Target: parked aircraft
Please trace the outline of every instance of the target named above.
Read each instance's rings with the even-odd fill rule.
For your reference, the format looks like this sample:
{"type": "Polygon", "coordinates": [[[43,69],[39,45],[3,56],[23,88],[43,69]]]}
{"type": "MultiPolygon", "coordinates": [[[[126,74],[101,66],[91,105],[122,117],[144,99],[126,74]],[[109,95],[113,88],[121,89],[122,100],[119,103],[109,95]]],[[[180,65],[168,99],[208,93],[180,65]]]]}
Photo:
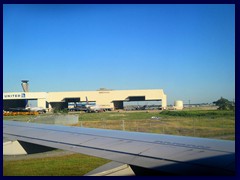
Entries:
{"type": "Polygon", "coordinates": [[[28,112],[28,109],[20,107],[16,107],[18,108],[8,108],[7,111],[16,112],[28,112]]]}
{"type": "Polygon", "coordinates": [[[87,96],[86,98],[86,103],[85,107],[86,107],[88,112],[98,112],[102,111],[102,110],[99,105],[91,105],[89,102],[87,96]]]}
{"type": "Polygon", "coordinates": [[[46,110],[44,108],[40,107],[26,107],[25,109],[29,110],[30,111],[42,113],[46,113],[46,110]]]}
{"type": "Polygon", "coordinates": [[[235,175],[235,141],[220,140],[204,138],[189,137],[137,132],[130,132],[115,130],[109,130],[90,128],[64,126],[44,124],[29,123],[23,122],[9,121],[3,120],[3,137],[13,140],[17,140],[27,152],[31,152],[31,150],[39,150],[43,147],[48,147],[62,149],[99,157],[111,160],[129,165],[136,175],[219,175],[235,175]]]}
{"type": "Polygon", "coordinates": [[[87,112],[88,110],[86,106],[81,104],[82,105],[75,105],[75,107],[68,108],[69,111],[82,111],[87,112]]]}
{"type": "Polygon", "coordinates": [[[44,108],[38,107],[31,107],[29,106],[24,108],[20,107],[14,108],[9,108],[8,111],[17,112],[30,112],[28,111],[33,112],[46,113],[46,110],[44,108]]]}
{"type": "Polygon", "coordinates": [[[100,108],[100,106],[94,104],[94,105],[89,103],[87,96],[86,99],[86,104],[75,104],[74,107],[68,108],[69,111],[78,111],[93,112],[99,112],[103,110],[104,109],[100,108]]]}

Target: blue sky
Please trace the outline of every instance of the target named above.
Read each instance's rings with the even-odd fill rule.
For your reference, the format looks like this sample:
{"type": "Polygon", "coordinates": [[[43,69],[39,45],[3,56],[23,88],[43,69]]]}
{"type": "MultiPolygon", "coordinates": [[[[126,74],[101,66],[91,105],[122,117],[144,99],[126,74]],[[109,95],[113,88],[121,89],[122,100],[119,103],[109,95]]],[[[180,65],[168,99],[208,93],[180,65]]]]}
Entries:
{"type": "Polygon", "coordinates": [[[129,5],[19,5],[7,4],[3,8],[3,92],[10,92],[22,91],[21,80],[29,79],[30,91],[37,92],[66,91],[96,90],[102,87],[118,90],[131,89],[163,89],[168,97],[168,104],[173,104],[174,100],[182,100],[187,104],[189,100],[193,103],[210,103],[222,97],[231,100],[235,99],[235,14],[234,5],[129,5]]]}

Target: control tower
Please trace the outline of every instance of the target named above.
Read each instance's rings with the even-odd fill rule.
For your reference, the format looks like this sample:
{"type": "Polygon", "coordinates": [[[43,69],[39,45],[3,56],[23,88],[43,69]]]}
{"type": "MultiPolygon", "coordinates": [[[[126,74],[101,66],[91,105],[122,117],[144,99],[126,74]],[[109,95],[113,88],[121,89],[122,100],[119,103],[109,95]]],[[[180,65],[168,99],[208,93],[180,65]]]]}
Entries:
{"type": "MultiPolygon", "coordinates": [[[[21,84],[24,92],[29,92],[29,87],[28,80],[22,80],[22,83],[21,84]]],[[[25,101],[25,108],[28,107],[29,107],[29,103],[27,99],[25,101]]]]}
{"type": "Polygon", "coordinates": [[[29,92],[29,86],[28,81],[30,80],[22,80],[22,83],[21,84],[24,92],[29,92]]]}

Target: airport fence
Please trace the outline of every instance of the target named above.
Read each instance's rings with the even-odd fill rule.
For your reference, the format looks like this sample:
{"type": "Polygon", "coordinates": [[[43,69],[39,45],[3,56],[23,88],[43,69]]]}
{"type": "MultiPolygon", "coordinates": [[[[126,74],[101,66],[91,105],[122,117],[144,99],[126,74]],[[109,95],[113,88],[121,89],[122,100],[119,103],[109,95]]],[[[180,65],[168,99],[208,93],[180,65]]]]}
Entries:
{"type": "Polygon", "coordinates": [[[201,137],[205,137],[221,139],[235,139],[235,130],[234,125],[225,120],[218,121],[212,120],[207,120],[201,121],[197,119],[194,119],[176,122],[177,121],[165,121],[155,118],[148,120],[111,120],[89,121],[80,121],[77,125],[82,127],[97,128],[108,129],[128,131],[143,132],[152,133],[165,134],[185,136],[201,137]]]}
{"type": "Polygon", "coordinates": [[[165,134],[185,136],[202,137],[235,140],[235,116],[227,116],[223,117],[219,115],[220,116],[206,117],[178,117],[180,116],[172,117],[164,116],[160,117],[155,114],[155,116],[151,116],[147,113],[140,114],[143,119],[138,118],[141,116],[134,117],[134,116],[129,117],[126,115],[135,115],[131,113],[125,115],[116,113],[117,114],[107,114],[88,113],[80,115],[72,115],[54,114],[50,115],[30,116],[5,116],[4,119],[32,122],[35,123],[60,124],[65,125],[77,126],[93,128],[97,128],[117,130],[141,132],[152,133],[165,134]],[[110,118],[115,118],[114,120],[110,118]]]}

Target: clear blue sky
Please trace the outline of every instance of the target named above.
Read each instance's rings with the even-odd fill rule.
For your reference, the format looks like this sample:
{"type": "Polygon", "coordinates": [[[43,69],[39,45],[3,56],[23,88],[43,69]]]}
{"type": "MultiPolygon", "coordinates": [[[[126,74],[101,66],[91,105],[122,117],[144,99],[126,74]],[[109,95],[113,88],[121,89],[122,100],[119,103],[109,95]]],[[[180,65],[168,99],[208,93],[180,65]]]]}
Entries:
{"type": "Polygon", "coordinates": [[[3,8],[3,92],[15,92],[22,91],[21,80],[29,79],[30,91],[39,92],[66,91],[96,90],[102,87],[118,90],[131,89],[163,89],[168,97],[168,104],[173,104],[174,100],[182,100],[187,104],[189,99],[192,103],[212,102],[222,97],[231,100],[235,99],[235,14],[234,5],[110,5],[13,5],[7,4],[3,8]]]}

